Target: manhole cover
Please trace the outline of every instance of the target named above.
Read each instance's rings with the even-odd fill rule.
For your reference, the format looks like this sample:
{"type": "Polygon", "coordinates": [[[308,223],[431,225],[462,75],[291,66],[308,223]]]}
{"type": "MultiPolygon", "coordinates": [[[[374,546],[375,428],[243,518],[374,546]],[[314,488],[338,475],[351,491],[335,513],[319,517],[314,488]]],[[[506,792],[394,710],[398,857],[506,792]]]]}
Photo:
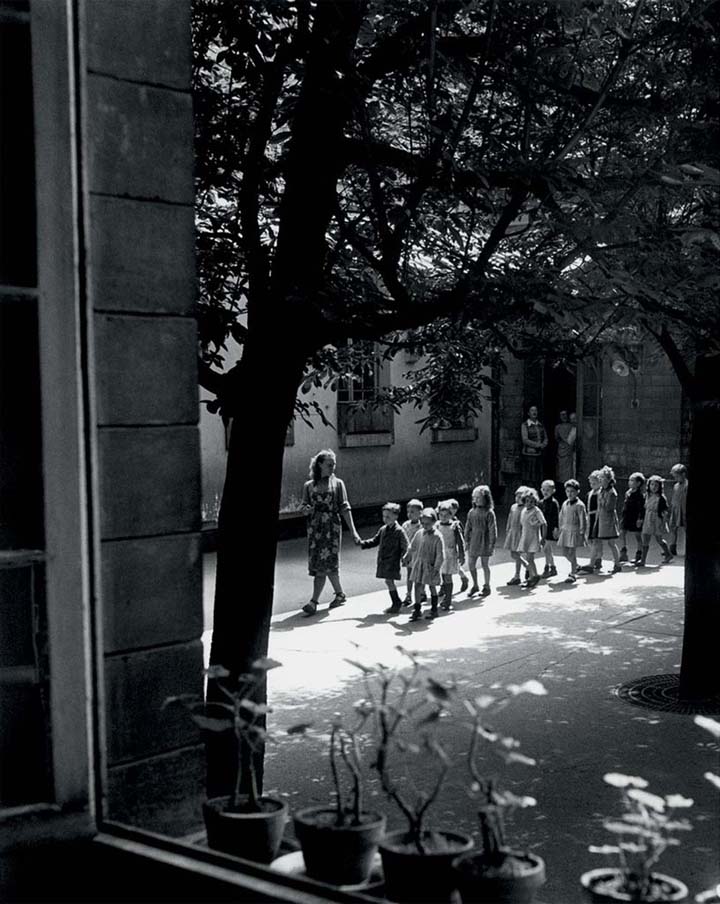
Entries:
{"type": "Polygon", "coordinates": [[[662,674],[640,678],[617,687],[613,691],[619,698],[631,704],[657,711],[671,712],[690,715],[697,714],[709,715],[720,714],[720,697],[714,697],[699,701],[684,701],[679,698],[679,674],[662,674]]]}

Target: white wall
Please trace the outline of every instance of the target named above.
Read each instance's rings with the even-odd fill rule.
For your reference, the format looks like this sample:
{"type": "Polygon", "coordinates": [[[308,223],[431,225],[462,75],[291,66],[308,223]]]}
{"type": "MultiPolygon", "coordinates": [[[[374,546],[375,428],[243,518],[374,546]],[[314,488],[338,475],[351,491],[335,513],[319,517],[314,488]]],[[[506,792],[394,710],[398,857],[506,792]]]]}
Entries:
{"type": "MultiPolygon", "coordinates": [[[[416,422],[422,413],[409,406],[394,416],[394,444],[387,446],[340,448],[335,430],[322,424],[318,415],[312,415],[313,428],[297,419],[294,428],[294,444],[285,450],[281,511],[288,513],[297,510],[303,483],[307,478],[310,459],[321,448],[335,449],[338,459],[338,474],[346,483],[353,506],[417,497],[429,503],[452,491],[470,488],[478,483],[488,481],[490,477],[491,411],[489,399],[477,418],[478,438],[474,441],[432,443],[429,429],[422,434],[416,422]]],[[[203,404],[200,417],[202,451],[204,516],[211,519],[221,492],[225,466],[224,429],[219,415],[209,415],[203,404]]],[[[328,420],[336,424],[336,394],[326,389],[308,395],[321,404],[328,420]]],[[[403,374],[412,367],[397,358],[390,366],[390,380],[395,385],[402,384],[403,374]]]]}

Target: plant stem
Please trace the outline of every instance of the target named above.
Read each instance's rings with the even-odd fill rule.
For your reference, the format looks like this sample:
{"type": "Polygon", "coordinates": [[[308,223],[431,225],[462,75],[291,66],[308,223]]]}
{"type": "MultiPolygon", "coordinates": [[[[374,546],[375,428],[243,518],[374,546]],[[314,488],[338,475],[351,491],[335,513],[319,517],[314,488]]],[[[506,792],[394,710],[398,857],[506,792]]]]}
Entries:
{"type": "Polygon", "coordinates": [[[337,726],[333,724],[331,729],[329,757],[332,775],[336,793],[336,825],[340,827],[343,823],[343,804],[339,777],[336,760],[336,740],[338,731],[337,726]]]}

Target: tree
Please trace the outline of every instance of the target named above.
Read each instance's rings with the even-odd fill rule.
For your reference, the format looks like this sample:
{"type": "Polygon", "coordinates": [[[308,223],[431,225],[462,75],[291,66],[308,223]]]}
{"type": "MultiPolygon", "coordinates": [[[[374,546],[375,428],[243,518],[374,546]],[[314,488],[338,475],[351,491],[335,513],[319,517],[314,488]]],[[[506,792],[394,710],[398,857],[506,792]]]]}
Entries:
{"type": "MultiPolygon", "coordinates": [[[[710,303],[699,327],[691,306],[715,288],[695,285],[688,263],[678,305],[657,294],[642,267],[657,253],[649,227],[639,243],[632,230],[649,223],[663,231],[671,256],[679,250],[683,261],[712,243],[715,227],[706,201],[712,129],[697,120],[701,112],[716,114],[709,67],[695,64],[716,45],[717,19],[713,5],[690,0],[560,0],[538,3],[467,0],[270,0],[241,6],[229,0],[196,0],[194,18],[202,384],[217,396],[216,407],[234,420],[220,512],[215,616],[211,660],[236,672],[267,652],[285,431],[294,412],[309,413],[298,386],[325,383],[352,371],[352,356],[378,341],[389,355],[411,345],[427,353],[426,379],[392,401],[429,400],[429,418],[448,417],[450,395],[438,379],[448,347],[467,362],[466,377],[508,349],[524,355],[551,339],[559,355],[581,355],[607,327],[652,325],[660,339],[679,323],[685,341],[707,352],[718,309],[710,303]],[[224,372],[225,341],[230,335],[243,346],[239,363],[224,372]],[[702,241],[682,240],[695,228],[708,230],[702,241]],[[349,338],[356,352],[340,351],[349,338]]],[[[463,409],[477,405],[484,386],[478,377],[463,379],[463,409]]]]}

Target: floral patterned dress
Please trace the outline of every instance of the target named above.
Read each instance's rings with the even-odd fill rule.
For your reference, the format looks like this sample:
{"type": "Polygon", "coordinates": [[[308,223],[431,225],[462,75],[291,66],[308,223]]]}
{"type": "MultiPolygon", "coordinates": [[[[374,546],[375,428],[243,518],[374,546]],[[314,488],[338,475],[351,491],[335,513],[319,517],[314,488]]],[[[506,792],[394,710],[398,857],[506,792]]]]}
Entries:
{"type": "Polygon", "coordinates": [[[312,481],[306,482],[303,489],[303,507],[308,516],[307,526],[308,540],[308,572],[312,577],[334,574],[339,571],[342,530],[341,513],[350,509],[344,482],[333,475],[329,480],[326,489],[321,489],[312,481]]]}

